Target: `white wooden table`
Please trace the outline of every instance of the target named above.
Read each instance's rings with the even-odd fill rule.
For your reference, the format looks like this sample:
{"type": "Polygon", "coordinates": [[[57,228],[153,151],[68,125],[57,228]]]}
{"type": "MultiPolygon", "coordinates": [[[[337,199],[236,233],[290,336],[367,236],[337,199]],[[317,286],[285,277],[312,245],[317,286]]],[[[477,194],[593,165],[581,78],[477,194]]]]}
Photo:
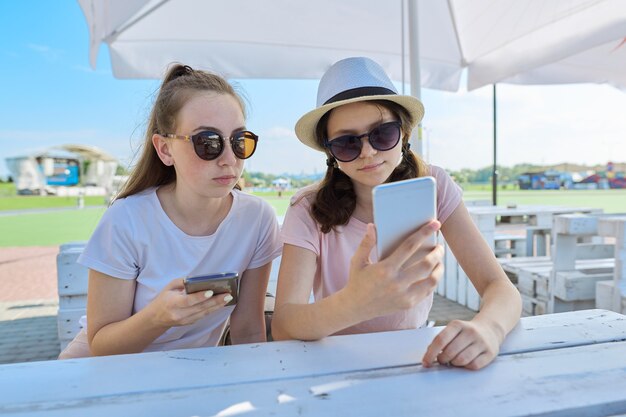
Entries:
{"type": "Polygon", "coordinates": [[[531,414],[569,416],[618,414],[626,411],[626,316],[603,310],[587,310],[524,318],[503,344],[500,356],[486,369],[475,371],[442,366],[427,369],[419,365],[422,355],[439,328],[332,337],[313,343],[294,341],[56,361],[0,365],[0,415],[31,416],[236,416],[297,415],[320,416],[514,416],[531,414]]]}
{"type": "MultiPolygon", "coordinates": [[[[469,206],[468,210],[471,217],[492,250],[497,253],[496,243],[498,235],[505,234],[510,235],[512,228],[516,230],[525,230],[526,249],[523,254],[540,256],[549,254],[549,244],[548,237],[552,228],[553,217],[558,214],[575,213],[601,213],[601,209],[586,207],[576,207],[533,205],[519,205],[514,207],[498,206],[469,206]]],[[[480,303],[479,294],[459,264],[448,246],[444,243],[446,249],[444,278],[440,282],[437,293],[475,311],[479,311],[480,303]]],[[[517,256],[521,254],[516,251],[517,256]]]]}

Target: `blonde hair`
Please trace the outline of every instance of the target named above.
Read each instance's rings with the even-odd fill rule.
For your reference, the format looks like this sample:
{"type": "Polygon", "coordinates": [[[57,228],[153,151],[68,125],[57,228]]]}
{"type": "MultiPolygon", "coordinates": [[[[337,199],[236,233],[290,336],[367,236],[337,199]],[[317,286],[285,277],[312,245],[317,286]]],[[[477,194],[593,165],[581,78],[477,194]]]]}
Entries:
{"type": "MultiPolygon", "coordinates": [[[[152,144],[153,135],[159,133],[176,132],[176,120],[180,110],[193,94],[202,91],[209,91],[221,94],[228,94],[235,98],[241,106],[242,112],[245,116],[245,105],[242,99],[228,82],[222,76],[199,70],[195,70],[188,66],[180,64],[174,64],[168,71],[161,85],[150,115],[140,158],[136,165],[131,172],[129,178],[115,199],[121,199],[140,192],[151,187],[169,184],[176,180],[175,167],[163,164],[152,144]]],[[[239,189],[238,184],[234,187],[239,189]]]]}

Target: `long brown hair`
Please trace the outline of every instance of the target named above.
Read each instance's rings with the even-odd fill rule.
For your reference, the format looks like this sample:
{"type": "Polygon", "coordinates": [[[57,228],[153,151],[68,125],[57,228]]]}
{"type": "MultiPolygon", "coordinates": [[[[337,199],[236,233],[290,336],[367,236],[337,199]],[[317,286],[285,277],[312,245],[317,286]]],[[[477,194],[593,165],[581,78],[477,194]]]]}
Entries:
{"type": "MultiPolygon", "coordinates": [[[[195,70],[188,66],[180,64],[174,64],[169,69],[160,87],[150,115],[140,158],[130,174],[129,178],[115,199],[121,199],[140,192],[151,187],[169,184],[177,180],[174,166],[166,166],[160,159],[152,143],[152,136],[157,133],[175,132],[178,113],[185,103],[196,93],[202,91],[209,91],[221,94],[228,94],[234,97],[240,105],[245,116],[245,105],[242,99],[228,82],[222,76],[199,70],[195,70]]],[[[234,187],[240,189],[239,184],[234,187]]]]}
{"type": "MultiPolygon", "coordinates": [[[[327,163],[328,167],[325,176],[317,188],[310,210],[312,216],[320,226],[323,233],[329,233],[336,226],[347,224],[356,207],[356,196],[352,180],[337,167],[337,162],[327,150],[327,163]]],[[[393,102],[384,100],[372,100],[371,103],[384,108],[393,113],[401,123],[402,145],[402,160],[385,182],[393,182],[427,175],[427,165],[409,149],[409,141],[413,124],[409,113],[401,106],[393,102]]],[[[323,147],[327,132],[328,121],[331,110],[320,119],[316,128],[316,138],[319,145],[323,147]]]]}

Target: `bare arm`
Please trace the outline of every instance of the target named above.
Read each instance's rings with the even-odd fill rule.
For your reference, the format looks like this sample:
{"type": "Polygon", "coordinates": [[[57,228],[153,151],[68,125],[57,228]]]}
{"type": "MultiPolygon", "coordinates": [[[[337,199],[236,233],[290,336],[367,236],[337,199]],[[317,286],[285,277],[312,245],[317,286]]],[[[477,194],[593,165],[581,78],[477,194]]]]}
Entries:
{"type": "Polygon", "coordinates": [[[439,228],[439,224],[434,222],[417,231],[403,242],[388,258],[376,263],[371,263],[368,256],[375,244],[375,234],[373,225],[368,225],[368,230],[350,264],[350,275],[347,285],[337,292],[312,304],[308,304],[316,269],[316,255],[311,251],[288,244],[284,246],[278,282],[276,305],[272,326],[272,334],[275,340],[290,339],[313,340],[319,339],[366,320],[411,307],[426,297],[435,288],[442,273],[441,261],[443,254],[441,246],[436,248],[416,262],[411,256],[419,249],[430,233],[439,228]]]}
{"type": "Polygon", "coordinates": [[[88,323],[88,339],[92,355],[109,355],[141,352],[157,338],[172,326],[191,324],[226,304],[222,295],[206,298],[205,293],[185,294],[181,278],[170,282],[158,296],[142,310],[132,316],[132,310],[135,293],[135,281],[118,279],[90,269],[89,278],[87,313],[88,323]]]}
{"type": "Polygon", "coordinates": [[[285,244],[283,250],[278,281],[275,309],[272,321],[272,335],[275,340],[297,339],[304,340],[314,340],[322,338],[358,322],[350,308],[349,300],[345,300],[345,291],[340,291],[328,297],[313,304],[309,304],[309,299],[316,270],[316,254],[307,249],[291,245],[285,244]]]}
{"type": "Polygon", "coordinates": [[[480,368],[491,362],[497,355],[500,344],[519,320],[521,313],[521,298],[518,291],[510,281],[497,261],[494,255],[472,220],[465,207],[462,203],[442,225],[442,231],[453,253],[479,293],[482,299],[481,311],[469,322],[453,321],[437,336],[424,357],[424,363],[427,367],[436,359],[441,363],[449,363],[474,369],[480,368]]]}
{"type": "Polygon", "coordinates": [[[231,340],[233,344],[238,344],[260,342],[266,342],[266,334],[264,312],[264,305],[268,282],[272,264],[270,262],[258,268],[248,270],[243,273],[240,284],[239,296],[239,300],[230,318],[231,340]]]}

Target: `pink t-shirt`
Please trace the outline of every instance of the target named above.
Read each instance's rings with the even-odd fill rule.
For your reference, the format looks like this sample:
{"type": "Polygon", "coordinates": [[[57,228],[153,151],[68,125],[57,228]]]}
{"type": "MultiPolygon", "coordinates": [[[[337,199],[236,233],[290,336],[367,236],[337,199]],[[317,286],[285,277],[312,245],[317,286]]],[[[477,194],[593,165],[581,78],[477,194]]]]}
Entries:
{"type": "MultiPolygon", "coordinates": [[[[347,284],[351,259],[366,232],[366,224],[351,216],[348,224],[336,227],[330,233],[322,233],[318,225],[309,213],[310,201],[306,198],[299,198],[311,188],[307,188],[296,194],[292,199],[282,226],[281,235],[283,242],[310,250],[317,255],[317,268],[314,279],[313,289],[315,300],[319,300],[340,290],[347,284]]],[[[341,331],[336,334],[352,334],[418,328],[426,322],[432,303],[432,295],[410,309],[365,321],[341,331]]],[[[460,188],[442,168],[430,165],[430,175],[436,179],[437,187],[437,206],[438,220],[443,224],[462,201],[462,192],[460,188]]],[[[372,262],[378,260],[375,248],[371,255],[372,262]]]]}

